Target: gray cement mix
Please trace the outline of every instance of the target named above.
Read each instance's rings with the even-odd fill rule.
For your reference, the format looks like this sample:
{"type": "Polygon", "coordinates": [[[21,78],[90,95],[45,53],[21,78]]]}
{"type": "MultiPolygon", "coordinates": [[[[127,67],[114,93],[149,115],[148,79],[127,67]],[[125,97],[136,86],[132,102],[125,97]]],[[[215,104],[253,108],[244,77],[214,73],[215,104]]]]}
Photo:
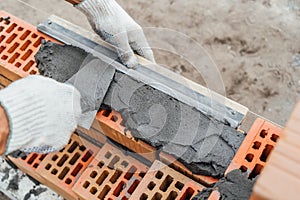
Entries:
{"type": "MultiPolygon", "coordinates": [[[[102,106],[107,106],[121,113],[122,117],[124,118],[123,125],[131,130],[135,138],[139,138],[157,148],[177,157],[182,162],[195,174],[201,174],[221,178],[244,138],[244,135],[232,128],[215,120],[209,118],[196,109],[183,103],[159,90],[136,80],[129,76],[120,72],[116,72],[113,80],[109,87],[103,102],[102,106]]],[[[94,57],[82,50],[68,45],[57,47],[57,45],[46,43],[40,50],[37,57],[39,72],[43,75],[48,76],[61,81],[70,79],[80,68],[83,62],[89,63],[94,57]],[[82,54],[89,59],[74,61],[74,55],[82,54]],[[68,68],[72,66],[70,70],[63,68],[68,68]],[[57,49],[59,53],[54,53],[57,49]]]]}
{"type": "Polygon", "coordinates": [[[222,200],[226,199],[231,200],[238,200],[249,199],[256,179],[250,180],[247,173],[243,173],[239,170],[234,170],[227,174],[227,176],[219,180],[212,189],[206,189],[200,192],[192,199],[194,200],[198,200],[207,199],[206,197],[214,190],[216,190],[220,192],[220,199],[222,200]]]}
{"type": "Polygon", "coordinates": [[[38,67],[40,74],[54,79],[60,82],[65,82],[74,86],[81,94],[81,106],[83,114],[80,119],[79,125],[87,129],[89,129],[102,102],[108,88],[115,74],[115,69],[110,65],[79,48],[69,45],[61,45],[49,42],[44,42],[35,57],[38,64],[38,67]]]}
{"type": "Polygon", "coordinates": [[[141,139],[165,152],[175,156],[189,168],[193,173],[206,175],[216,177],[222,177],[244,138],[244,135],[232,128],[215,120],[209,118],[196,109],[185,104],[172,97],[143,83],[133,79],[127,75],[117,72],[105,98],[103,104],[104,104],[120,112],[124,119],[123,124],[131,130],[134,137],[141,139]]]}

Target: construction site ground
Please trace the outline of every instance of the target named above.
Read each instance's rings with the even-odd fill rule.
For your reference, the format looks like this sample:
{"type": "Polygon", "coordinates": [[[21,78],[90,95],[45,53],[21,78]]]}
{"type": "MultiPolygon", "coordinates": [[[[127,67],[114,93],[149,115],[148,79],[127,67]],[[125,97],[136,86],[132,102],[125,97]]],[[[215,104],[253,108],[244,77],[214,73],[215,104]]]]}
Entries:
{"type": "MultiPolygon", "coordinates": [[[[136,0],[131,1],[125,0],[118,0],[125,10],[143,27],[162,27],[172,29],[187,35],[202,45],[215,62],[221,74],[226,91],[226,96],[246,106],[252,111],[270,120],[283,126],[288,118],[300,94],[300,33],[300,2],[296,0],[251,0],[214,2],[210,1],[184,0],[150,1],[136,0]]],[[[91,30],[85,16],[63,0],[8,0],[0,2],[0,10],[4,10],[34,25],[38,24],[53,14],[85,28],[91,30]]],[[[199,83],[206,85],[200,73],[195,70],[190,64],[179,56],[160,50],[154,49],[155,57],[158,63],[169,67],[174,71],[199,83]]],[[[181,41],[172,40],[168,41],[175,50],[181,41]]],[[[201,63],[201,57],[197,57],[197,54],[191,54],[195,63],[201,63]]],[[[194,51],[187,46],[185,52],[194,51]]],[[[148,38],[156,36],[149,34],[148,38]]]]}

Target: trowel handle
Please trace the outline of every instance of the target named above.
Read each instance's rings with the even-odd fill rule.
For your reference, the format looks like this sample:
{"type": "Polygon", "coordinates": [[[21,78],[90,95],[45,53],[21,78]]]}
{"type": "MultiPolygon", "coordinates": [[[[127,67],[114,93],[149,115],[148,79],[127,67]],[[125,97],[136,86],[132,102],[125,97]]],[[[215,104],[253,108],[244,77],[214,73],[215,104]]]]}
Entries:
{"type": "Polygon", "coordinates": [[[78,4],[82,2],[82,0],[64,0],[74,5],[78,4]]]}

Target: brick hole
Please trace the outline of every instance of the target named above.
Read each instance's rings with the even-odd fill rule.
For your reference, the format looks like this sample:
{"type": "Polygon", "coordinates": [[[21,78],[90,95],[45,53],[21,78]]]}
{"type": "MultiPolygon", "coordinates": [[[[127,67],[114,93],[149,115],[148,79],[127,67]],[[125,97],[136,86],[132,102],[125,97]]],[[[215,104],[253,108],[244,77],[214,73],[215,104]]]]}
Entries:
{"type": "Polygon", "coordinates": [[[69,153],[73,153],[75,149],[76,149],[79,144],[78,142],[74,141],[71,146],[68,150],[69,153]]]}
{"type": "Polygon", "coordinates": [[[273,142],[277,142],[277,141],[279,137],[278,135],[274,134],[272,134],[271,139],[273,142]]]}
{"type": "Polygon", "coordinates": [[[66,149],[64,148],[62,148],[59,152],[63,153],[62,152],[66,149]]]}
{"type": "Polygon", "coordinates": [[[65,179],[64,178],[70,170],[70,168],[69,167],[65,167],[59,175],[58,178],[61,180],[65,179]]]}
{"type": "Polygon", "coordinates": [[[84,151],[86,150],[86,147],[83,145],[82,144],[79,148],[79,150],[83,152],[84,151]]]}
{"type": "Polygon", "coordinates": [[[123,196],[121,200],[128,200],[128,198],[124,196],[124,198],[123,196]]]}
{"type": "Polygon", "coordinates": [[[104,162],[102,161],[100,162],[99,162],[97,166],[100,168],[102,168],[104,166],[104,162]]]}
{"type": "Polygon", "coordinates": [[[113,193],[113,194],[115,197],[119,197],[120,194],[124,188],[125,186],[126,188],[126,185],[124,181],[121,181],[115,189],[113,193]]]}
{"type": "Polygon", "coordinates": [[[112,111],[113,110],[102,110],[102,114],[103,116],[108,117],[112,111]]]}
{"type": "Polygon", "coordinates": [[[44,154],[40,156],[39,160],[41,161],[45,160],[44,159],[47,155],[48,154],[44,154]]]}
{"type": "Polygon", "coordinates": [[[267,136],[268,132],[266,130],[262,130],[260,133],[260,137],[265,138],[267,136]]]}
{"type": "Polygon", "coordinates": [[[31,155],[27,162],[29,165],[33,164],[33,163],[38,156],[39,155],[35,153],[31,155]]]}
{"type": "Polygon", "coordinates": [[[177,189],[181,191],[184,186],[184,184],[178,181],[175,183],[175,186],[177,189]]]}
{"type": "Polygon", "coordinates": [[[3,55],[1,58],[1,59],[6,60],[8,57],[9,56],[3,55]]]}
{"type": "Polygon", "coordinates": [[[56,161],[58,158],[58,156],[57,155],[53,155],[52,160],[52,161],[56,161]]]}
{"type": "Polygon", "coordinates": [[[115,164],[120,161],[120,157],[118,156],[114,156],[114,157],[108,165],[108,168],[113,169],[114,169],[115,164]]]}
{"type": "Polygon", "coordinates": [[[0,26],[0,31],[1,33],[4,29],[4,27],[2,26],[0,26]]]}
{"type": "Polygon", "coordinates": [[[40,164],[36,163],[33,165],[33,168],[37,168],[39,165],[40,164]]]}
{"type": "MultiPolygon", "coordinates": [[[[11,35],[6,41],[7,44],[9,44],[17,37],[17,33],[16,35],[15,33],[11,35]]],[[[1,40],[0,39],[0,41],[1,41],[1,40]]]]}
{"type": "Polygon", "coordinates": [[[30,36],[33,38],[37,38],[38,36],[38,35],[34,33],[30,36]]]}
{"type": "Polygon", "coordinates": [[[19,43],[14,43],[13,47],[12,45],[11,47],[8,51],[8,53],[13,53],[19,45],[19,43]]]}
{"type": "Polygon", "coordinates": [[[106,171],[103,171],[99,178],[98,178],[96,182],[99,186],[102,185],[102,184],[107,177],[108,177],[109,173],[109,172],[105,170],[106,171]]]}
{"type": "Polygon", "coordinates": [[[22,63],[18,62],[14,65],[19,68],[21,65],[21,64],[22,63]]]}
{"type": "Polygon", "coordinates": [[[148,195],[147,195],[144,193],[143,193],[140,198],[140,200],[147,200],[148,199],[148,195]]]}
{"type": "Polygon", "coordinates": [[[90,177],[94,179],[98,174],[96,171],[92,171],[90,175],[90,177]]]}
{"type": "Polygon", "coordinates": [[[114,184],[115,182],[116,184],[116,182],[120,177],[122,175],[122,171],[118,169],[116,169],[113,175],[110,179],[109,181],[114,184]]]}
{"type": "Polygon", "coordinates": [[[166,192],[168,188],[169,188],[172,183],[174,179],[174,178],[169,175],[168,174],[162,183],[160,187],[160,190],[164,192],[166,192]]]}
{"type": "Polygon", "coordinates": [[[105,199],[105,198],[111,189],[108,185],[106,185],[101,192],[98,197],[98,199],[102,199],[100,200],[104,199],[105,199]]]}
{"type": "Polygon", "coordinates": [[[37,48],[41,43],[43,39],[46,39],[42,37],[41,37],[32,45],[37,48]]]}
{"type": "Polygon", "coordinates": [[[140,181],[136,179],[132,184],[128,190],[128,193],[132,195],[134,191],[135,191],[138,186],[140,182],[140,181]]]}
{"type": "Polygon", "coordinates": [[[160,193],[156,192],[152,199],[153,200],[158,200],[162,199],[162,195],[160,193]]]}
{"type": "Polygon", "coordinates": [[[53,166],[52,165],[48,163],[45,168],[47,170],[51,170],[49,169],[53,166]]]}
{"type": "Polygon", "coordinates": [[[4,37],[6,36],[2,35],[0,37],[0,43],[6,38],[4,37]]]}
{"type": "Polygon", "coordinates": [[[129,170],[127,172],[124,177],[126,180],[130,180],[134,174],[137,170],[138,169],[134,166],[131,166],[129,170]]]}
{"type": "Polygon", "coordinates": [[[262,153],[260,157],[260,160],[264,162],[266,162],[269,155],[273,149],[274,147],[271,145],[267,144],[265,147],[265,148],[262,153]]]}
{"type": "Polygon", "coordinates": [[[21,55],[19,53],[15,53],[8,61],[10,64],[11,62],[11,64],[15,62],[15,60],[21,55]]]}
{"type": "Polygon", "coordinates": [[[248,162],[252,162],[252,161],[254,157],[254,155],[252,154],[247,154],[245,158],[248,162]]]}
{"type": "Polygon", "coordinates": [[[31,43],[31,41],[27,40],[21,47],[20,49],[21,51],[25,51],[31,43]]]}
{"type": "Polygon", "coordinates": [[[84,166],[80,163],[79,162],[73,171],[72,171],[71,175],[75,177],[76,177],[82,168],[84,166]]]}
{"type": "Polygon", "coordinates": [[[94,195],[98,192],[97,188],[96,187],[92,187],[90,190],[90,193],[94,195]]]}
{"type": "Polygon", "coordinates": [[[257,150],[258,149],[260,148],[261,144],[262,143],[257,141],[255,142],[254,143],[252,147],[252,148],[257,150]]]}
{"type": "Polygon", "coordinates": [[[84,185],[83,183],[83,188],[87,189],[89,187],[90,183],[91,182],[85,181],[84,185]]]}
{"type": "Polygon", "coordinates": [[[58,171],[57,169],[53,169],[51,172],[51,174],[55,175],[59,172],[58,171]]]}
{"type": "Polygon", "coordinates": [[[148,189],[152,191],[156,185],[152,180],[148,185],[148,187],[147,185],[148,189]]]}
{"type": "Polygon", "coordinates": [[[16,22],[15,24],[14,22],[6,31],[7,33],[11,33],[17,26],[16,22]]]}
{"type": "Polygon", "coordinates": [[[0,17],[0,22],[2,22],[4,18],[2,17],[0,17]]]}
{"type": "Polygon", "coordinates": [[[157,179],[161,179],[163,176],[164,175],[163,172],[159,171],[158,170],[155,176],[157,179]]]}
{"type": "MultiPolygon", "coordinates": [[[[34,62],[35,61],[30,60],[32,61],[30,61],[24,66],[23,70],[26,72],[33,66],[34,62]]],[[[63,152],[64,148],[63,149],[59,152],[63,152]]]]}
{"type": "Polygon", "coordinates": [[[31,70],[30,73],[32,75],[33,75],[37,73],[35,70],[31,70]]]}
{"type": "Polygon", "coordinates": [[[173,200],[177,198],[178,194],[177,192],[173,191],[172,190],[166,199],[167,200],[173,200]]]}
{"type": "Polygon", "coordinates": [[[188,200],[192,199],[193,195],[195,192],[195,190],[190,187],[188,187],[180,199],[181,200],[188,200]]]}
{"type": "Polygon", "coordinates": [[[31,32],[32,31],[26,30],[22,35],[20,38],[22,40],[26,39],[31,32]]]}
{"type": "Polygon", "coordinates": [[[146,173],[142,171],[142,172],[139,173],[139,175],[142,179],[146,174],[146,173]]]}
{"type": "Polygon", "coordinates": [[[9,25],[10,23],[10,17],[6,17],[8,18],[4,18],[4,24],[9,25]]]}
{"type": "Polygon", "coordinates": [[[120,164],[125,168],[130,164],[126,161],[124,161],[120,164]]]}
{"type": "Polygon", "coordinates": [[[4,46],[0,46],[0,53],[2,53],[5,48],[4,46]]]}
{"type": "Polygon", "coordinates": [[[82,160],[83,162],[87,162],[91,157],[93,153],[90,149],[89,152],[88,150],[84,156],[83,156],[82,160]]]}
{"type": "Polygon", "coordinates": [[[80,158],[80,155],[77,151],[75,154],[69,162],[69,164],[74,165],[79,158],[80,158]]]}
{"type": "Polygon", "coordinates": [[[246,166],[242,165],[240,168],[241,171],[243,172],[247,172],[248,168],[246,166]]]}
{"type": "Polygon", "coordinates": [[[27,158],[27,156],[25,156],[21,157],[22,160],[26,160],[27,158]]]}
{"type": "Polygon", "coordinates": [[[73,182],[72,181],[70,178],[67,178],[65,181],[66,184],[69,185],[73,182]]]}
{"type": "Polygon", "coordinates": [[[263,166],[259,164],[256,164],[254,168],[250,174],[249,177],[249,179],[253,179],[254,178],[261,173],[261,171],[263,168],[263,166]]]}
{"type": "Polygon", "coordinates": [[[114,115],[112,115],[111,118],[112,121],[117,122],[118,121],[118,117],[114,115]]]}
{"type": "Polygon", "coordinates": [[[60,168],[66,161],[69,157],[68,155],[64,154],[62,158],[61,158],[57,164],[60,168]]]}
{"type": "MultiPolygon", "coordinates": [[[[34,52],[30,49],[20,58],[25,61],[25,60],[29,58],[29,56],[34,52]]],[[[28,70],[27,69],[27,71],[28,71],[28,70]]]]}
{"type": "Polygon", "coordinates": [[[18,27],[17,31],[18,30],[19,31],[23,31],[25,29],[22,27],[18,27]]]}
{"type": "Polygon", "coordinates": [[[112,155],[109,151],[105,154],[105,158],[109,159],[112,155]]]}

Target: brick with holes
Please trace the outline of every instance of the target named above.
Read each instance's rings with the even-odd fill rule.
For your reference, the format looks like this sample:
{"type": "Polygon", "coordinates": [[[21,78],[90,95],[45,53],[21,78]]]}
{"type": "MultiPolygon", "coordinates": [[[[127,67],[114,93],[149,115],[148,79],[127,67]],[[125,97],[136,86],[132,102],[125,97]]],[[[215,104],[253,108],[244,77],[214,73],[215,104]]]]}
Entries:
{"type": "Polygon", "coordinates": [[[211,186],[217,182],[218,182],[218,179],[208,176],[194,174],[185,166],[175,158],[175,157],[164,152],[160,152],[159,155],[159,157],[160,161],[166,164],[177,171],[178,171],[182,173],[192,179],[206,186],[211,186]]]}
{"type": "Polygon", "coordinates": [[[300,128],[299,124],[300,118],[300,101],[296,106],[284,129],[283,133],[279,141],[271,155],[264,170],[260,176],[257,180],[254,186],[252,195],[251,199],[254,200],[277,199],[299,199],[300,179],[299,175],[300,167],[299,151],[300,151],[300,128]]]}
{"type": "Polygon", "coordinates": [[[47,155],[47,154],[42,155],[42,154],[33,153],[29,154],[29,155],[17,158],[14,158],[10,156],[8,156],[8,159],[14,163],[20,170],[26,173],[38,181],[41,182],[43,181],[43,178],[37,173],[37,169],[40,167],[40,163],[44,160],[47,155]]]}
{"type": "Polygon", "coordinates": [[[82,138],[75,134],[73,134],[68,145],[63,149],[60,152],[48,154],[46,158],[41,162],[36,172],[46,181],[41,182],[58,193],[62,196],[67,199],[78,199],[78,196],[72,191],[72,187],[83,172],[93,159],[98,152],[100,148],[82,138]]]}
{"type": "Polygon", "coordinates": [[[193,198],[197,193],[205,188],[204,186],[196,182],[174,170],[166,165],[159,161],[155,161],[148,171],[140,184],[132,195],[130,200],[143,199],[141,200],[150,199],[164,199],[173,200],[177,199],[179,200],[184,199],[188,200],[193,198]]]}
{"type": "Polygon", "coordinates": [[[21,20],[10,14],[0,10],[0,73],[4,76],[13,81],[26,76],[30,74],[38,74],[38,72],[35,61],[34,56],[39,49],[42,39],[53,41],[58,43],[58,41],[40,32],[33,26],[21,20]]]}
{"type": "Polygon", "coordinates": [[[123,122],[122,116],[117,112],[113,110],[100,110],[97,114],[96,118],[99,122],[100,128],[103,133],[103,134],[122,145],[135,152],[138,153],[145,158],[153,162],[156,158],[156,149],[150,145],[140,140],[135,140],[129,131],[122,125],[122,120],[123,122]]]}
{"type": "Polygon", "coordinates": [[[103,199],[107,200],[120,199],[125,200],[129,199],[131,195],[135,190],[138,186],[140,182],[143,178],[148,169],[148,167],[144,164],[127,153],[119,149],[112,144],[106,143],[104,146],[78,180],[74,186],[73,189],[74,192],[83,199],[103,199]]]}
{"type": "Polygon", "coordinates": [[[261,173],[263,169],[270,154],[276,145],[278,140],[282,133],[282,128],[262,119],[258,118],[254,123],[248,133],[242,144],[239,149],[225,173],[225,175],[231,171],[235,169],[239,169],[243,172],[247,172],[250,179],[254,178],[261,173]]]}

